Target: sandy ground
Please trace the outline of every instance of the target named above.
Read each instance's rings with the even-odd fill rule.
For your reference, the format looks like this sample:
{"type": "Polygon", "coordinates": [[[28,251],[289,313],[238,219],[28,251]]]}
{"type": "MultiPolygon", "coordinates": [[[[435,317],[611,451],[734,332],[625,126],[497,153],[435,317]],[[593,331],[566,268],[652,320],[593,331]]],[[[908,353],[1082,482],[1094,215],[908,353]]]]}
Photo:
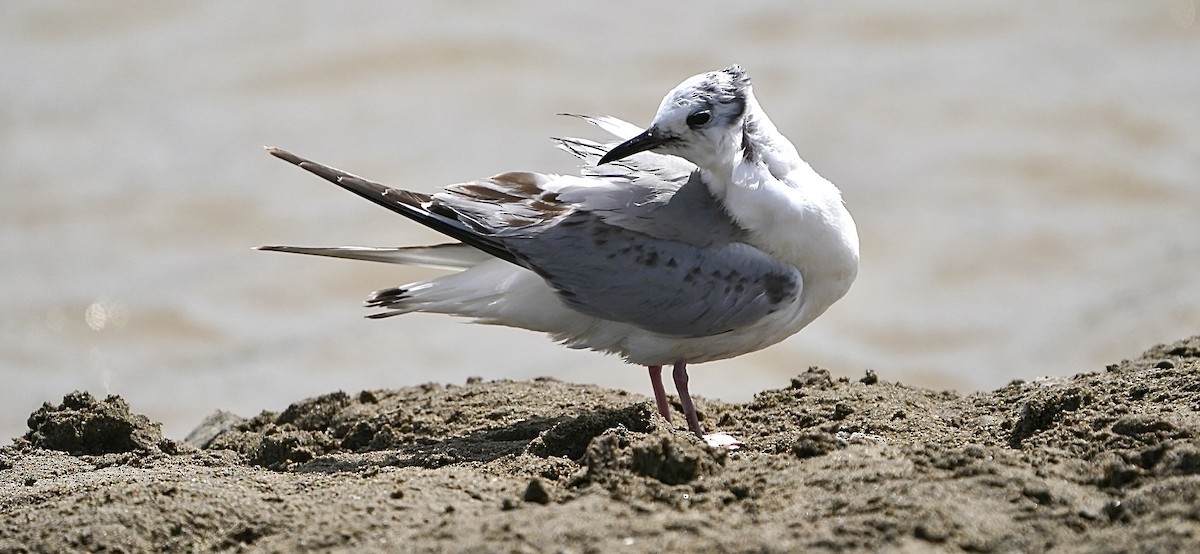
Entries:
{"type": "Polygon", "coordinates": [[[646,397],[552,380],[482,382],[324,395],[246,420],[227,414],[214,414],[183,443],[162,438],[158,424],[132,412],[119,396],[100,400],[76,392],[30,416],[30,432],[0,451],[0,551],[308,550],[593,552],[866,550],[925,551],[1184,551],[1200,542],[1200,336],[1073,378],[1014,383],[989,393],[966,396],[885,382],[870,373],[859,380],[836,380],[815,367],[797,375],[788,389],[763,391],[746,405],[699,401],[704,424],[745,439],[748,448],[734,452],[710,449],[685,432],[679,417],[668,427],[646,397]]]}

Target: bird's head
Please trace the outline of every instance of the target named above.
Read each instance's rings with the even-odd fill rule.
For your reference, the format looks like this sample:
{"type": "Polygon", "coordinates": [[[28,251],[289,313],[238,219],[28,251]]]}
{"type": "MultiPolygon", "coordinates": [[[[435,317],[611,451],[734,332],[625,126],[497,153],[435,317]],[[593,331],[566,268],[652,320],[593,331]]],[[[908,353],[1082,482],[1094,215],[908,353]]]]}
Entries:
{"type": "Polygon", "coordinates": [[[702,168],[713,168],[732,159],[740,145],[743,123],[750,94],[750,78],[740,66],[734,65],[724,69],[700,74],[689,78],[677,86],[665,96],[651,125],[642,133],[614,147],[599,160],[600,164],[616,161],[640,152],[649,151],[681,157],[702,168]]]}

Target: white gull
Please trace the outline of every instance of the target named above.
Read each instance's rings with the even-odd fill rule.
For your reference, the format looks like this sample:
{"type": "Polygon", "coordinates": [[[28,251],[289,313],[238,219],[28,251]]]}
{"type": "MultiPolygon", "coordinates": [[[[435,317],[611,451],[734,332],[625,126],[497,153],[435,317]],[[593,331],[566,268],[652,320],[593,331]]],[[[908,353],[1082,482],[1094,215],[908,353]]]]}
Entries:
{"type": "Polygon", "coordinates": [[[451,186],[431,195],[387,187],[272,147],[268,152],[460,242],[430,246],[385,248],[264,246],[259,249],[456,269],[458,273],[375,292],[365,305],[384,310],[367,317],[378,318],[414,312],[446,313],[488,323],[545,332],[566,346],[616,354],[632,364],[648,366],[658,410],[669,422],[671,411],[661,379],[662,365],[672,365],[675,385],[690,430],[714,445],[737,446],[727,434],[704,435],[687,388],[686,365],[734,357],[768,347],[800,331],[846,293],[857,274],[859,255],[857,230],[838,189],[801,159],[792,144],[775,128],[753,95],[749,78],[739,65],[690,77],[667,94],[646,131],[614,117],[582,117],[625,142],[604,144],[582,139],[558,139],[558,145],[586,162],[581,176],[513,172],[451,186]]]}

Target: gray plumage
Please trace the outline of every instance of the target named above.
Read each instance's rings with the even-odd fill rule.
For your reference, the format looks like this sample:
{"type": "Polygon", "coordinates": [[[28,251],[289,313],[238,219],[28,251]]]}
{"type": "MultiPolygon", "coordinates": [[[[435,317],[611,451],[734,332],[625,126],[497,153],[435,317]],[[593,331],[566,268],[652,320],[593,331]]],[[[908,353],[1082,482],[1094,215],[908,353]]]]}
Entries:
{"type": "MultiPolygon", "coordinates": [[[[420,311],[471,317],[477,321],[545,332],[568,346],[618,354],[629,362],[648,366],[658,409],[669,420],[671,410],[662,387],[661,366],[673,364],[675,385],[691,431],[703,435],[687,389],[687,364],[728,358],[770,346],[801,330],[847,292],[858,271],[858,239],[854,222],[842,204],[840,192],[804,162],[759,106],[745,72],[738,65],[688,78],[664,97],[652,124],[644,130],[616,118],[577,116],[617,136],[618,142],[602,143],[576,138],[557,139],[558,146],[583,160],[582,176],[514,172],[449,186],[431,195],[396,189],[272,148],[269,152],[371,201],[458,240],[461,244],[393,248],[268,246],[266,250],[460,269],[457,273],[375,292],[366,303],[378,318],[420,311]]],[[[737,442],[726,435],[708,435],[710,444],[729,446],[737,442]]]]}

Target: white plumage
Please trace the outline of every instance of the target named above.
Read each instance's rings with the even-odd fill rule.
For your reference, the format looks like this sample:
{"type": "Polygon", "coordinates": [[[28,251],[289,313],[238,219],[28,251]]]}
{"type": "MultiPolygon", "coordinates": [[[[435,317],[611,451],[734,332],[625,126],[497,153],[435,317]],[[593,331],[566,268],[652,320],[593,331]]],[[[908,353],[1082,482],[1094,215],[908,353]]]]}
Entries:
{"type": "MultiPolygon", "coordinates": [[[[687,388],[686,364],[729,358],[768,347],[799,331],[845,294],[858,273],[858,236],[837,188],[812,170],[770,121],[752,94],[749,78],[738,65],[688,78],[665,97],[651,126],[644,130],[617,118],[579,116],[625,142],[606,145],[582,139],[558,139],[558,145],[586,162],[581,176],[511,173],[447,187],[431,196],[387,187],[273,148],[269,152],[366,198],[460,241],[452,244],[398,248],[264,246],[259,249],[457,269],[458,273],[375,292],[366,305],[383,310],[368,317],[385,317],[418,311],[469,317],[478,321],[544,332],[567,346],[617,354],[631,363],[649,366],[659,411],[669,420],[670,411],[661,382],[661,365],[673,365],[676,385],[690,429],[703,437],[687,388]]],[[[728,436],[710,435],[710,443],[729,445],[728,436]]]]}

